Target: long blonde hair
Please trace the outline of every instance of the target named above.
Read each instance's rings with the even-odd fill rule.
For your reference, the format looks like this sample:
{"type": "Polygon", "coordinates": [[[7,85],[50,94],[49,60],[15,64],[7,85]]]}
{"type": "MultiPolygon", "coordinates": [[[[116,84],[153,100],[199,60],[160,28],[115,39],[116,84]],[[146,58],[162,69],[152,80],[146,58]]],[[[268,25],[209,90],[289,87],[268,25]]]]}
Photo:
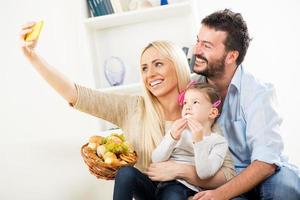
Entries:
{"type": "MultiPolygon", "coordinates": [[[[148,167],[151,161],[151,154],[154,149],[161,141],[165,131],[164,124],[163,114],[163,110],[161,105],[157,98],[146,88],[145,84],[142,84],[143,86],[144,108],[145,106],[144,112],[142,116],[141,123],[142,133],[135,133],[139,139],[139,145],[136,146],[141,155],[140,157],[141,165],[144,169],[148,167]]],[[[178,46],[171,42],[167,41],[155,41],[148,44],[143,50],[141,54],[141,59],[145,51],[151,47],[155,48],[158,52],[164,56],[172,62],[175,68],[176,74],[178,81],[178,87],[177,85],[178,92],[183,90],[186,86],[190,80],[190,71],[186,56],[182,50],[178,46]]],[[[172,101],[172,99],[169,100],[172,101]]],[[[176,99],[173,100],[176,101],[176,99]]]]}

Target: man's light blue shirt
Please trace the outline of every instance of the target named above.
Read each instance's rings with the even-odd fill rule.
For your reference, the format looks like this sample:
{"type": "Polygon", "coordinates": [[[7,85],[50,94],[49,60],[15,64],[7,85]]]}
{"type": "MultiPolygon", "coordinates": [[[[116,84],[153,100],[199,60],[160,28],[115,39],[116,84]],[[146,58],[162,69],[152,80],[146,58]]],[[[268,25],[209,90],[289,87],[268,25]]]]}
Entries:
{"type": "Polygon", "coordinates": [[[220,126],[226,139],[228,140],[230,152],[232,153],[235,166],[238,172],[239,172],[245,168],[252,162],[256,160],[262,161],[271,164],[275,164],[280,167],[283,163],[282,153],[283,149],[283,141],[280,135],[280,127],[282,120],[277,109],[277,99],[273,85],[261,82],[250,74],[245,72],[241,64],[237,69],[231,82],[228,88],[228,92],[223,104],[222,112],[217,122],[220,126]]]}

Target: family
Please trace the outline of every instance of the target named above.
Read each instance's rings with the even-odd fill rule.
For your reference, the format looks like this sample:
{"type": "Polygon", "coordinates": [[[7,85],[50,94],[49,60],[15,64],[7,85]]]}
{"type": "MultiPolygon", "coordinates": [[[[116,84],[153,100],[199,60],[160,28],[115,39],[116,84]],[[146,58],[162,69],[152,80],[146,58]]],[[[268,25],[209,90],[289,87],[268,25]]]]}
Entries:
{"type": "Polygon", "coordinates": [[[295,200],[300,199],[300,177],[298,169],[282,158],[283,143],[280,133],[281,118],[277,112],[275,88],[270,84],[263,83],[247,72],[242,64],[251,40],[249,36],[247,25],[241,14],[226,9],[209,14],[202,20],[195,47],[194,52],[196,58],[193,70],[198,76],[191,79],[189,66],[185,54],[178,46],[168,41],[153,41],[146,46],[141,53],[140,62],[140,72],[142,80],[143,94],[139,96],[115,94],[103,92],[82,86],[71,81],[50,65],[34,50],[38,40],[30,41],[24,41],[26,34],[31,32],[34,23],[29,23],[23,26],[20,36],[23,43],[21,47],[25,56],[41,76],[74,108],[113,123],[123,130],[128,140],[134,147],[139,156],[137,164],[133,167],[124,167],[119,170],[115,179],[113,200],[156,200],[173,200],[186,199],[201,200],[254,199],[295,200]]]}

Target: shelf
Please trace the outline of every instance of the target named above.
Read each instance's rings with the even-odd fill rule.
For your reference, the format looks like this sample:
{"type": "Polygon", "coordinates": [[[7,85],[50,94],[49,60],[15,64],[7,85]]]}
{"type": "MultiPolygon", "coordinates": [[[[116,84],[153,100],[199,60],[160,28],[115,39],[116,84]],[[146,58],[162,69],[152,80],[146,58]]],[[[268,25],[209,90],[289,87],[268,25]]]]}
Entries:
{"type": "Polygon", "coordinates": [[[191,4],[187,2],[177,3],[168,5],[160,6],[134,11],[130,11],[126,12],[107,15],[89,18],[84,21],[87,28],[95,30],[99,30],[104,29],[131,24],[148,21],[152,21],[160,19],[167,18],[184,15],[192,12],[191,4]]]}

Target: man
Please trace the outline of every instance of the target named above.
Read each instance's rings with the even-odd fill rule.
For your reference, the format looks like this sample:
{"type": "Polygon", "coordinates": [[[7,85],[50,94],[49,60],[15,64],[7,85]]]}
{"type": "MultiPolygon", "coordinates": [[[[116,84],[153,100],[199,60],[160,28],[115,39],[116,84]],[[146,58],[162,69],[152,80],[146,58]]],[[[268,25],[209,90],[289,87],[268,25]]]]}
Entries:
{"type": "Polygon", "coordinates": [[[225,10],[216,12],[208,16],[202,20],[202,26],[198,35],[195,50],[196,62],[195,60],[194,71],[198,74],[202,75],[201,79],[216,86],[219,90],[221,94],[223,103],[222,112],[218,120],[218,123],[228,141],[238,175],[222,186],[214,190],[206,190],[195,195],[193,199],[230,199],[237,197],[236,199],[284,199],[293,200],[300,199],[300,181],[299,174],[296,173],[296,169],[284,161],[281,155],[283,148],[283,144],[279,128],[282,121],[277,112],[275,101],[275,92],[272,85],[260,82],[251,75],[247,73],[241,64],[245,56],[250,41],[247,26],[241,15],[226,9],[225,10]]]}

